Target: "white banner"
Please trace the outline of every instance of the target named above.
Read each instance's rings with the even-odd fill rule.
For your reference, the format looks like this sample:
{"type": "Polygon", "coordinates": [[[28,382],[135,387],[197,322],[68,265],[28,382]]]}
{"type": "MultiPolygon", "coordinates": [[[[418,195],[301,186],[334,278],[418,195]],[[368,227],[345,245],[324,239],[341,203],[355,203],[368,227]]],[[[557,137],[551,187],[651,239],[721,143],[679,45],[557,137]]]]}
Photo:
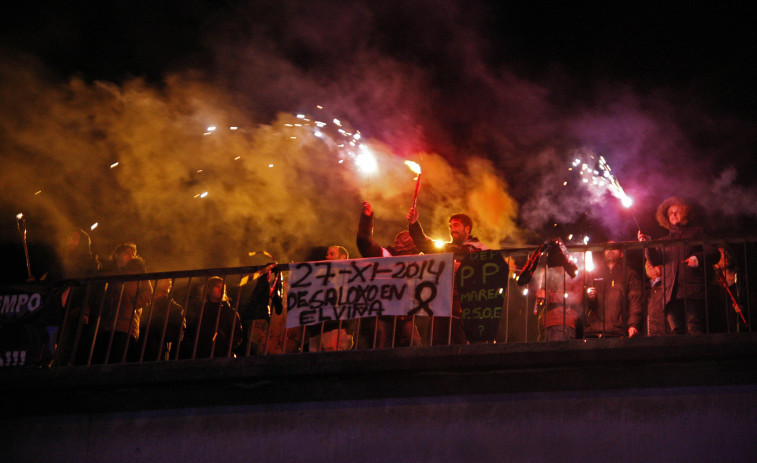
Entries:
{"type": "Polygon", "coordinates": [[[453,254],[438,254],[297,263],[291,265],[287,298],[288,307],[287,328],[333,320],[390,315],[450,316],[452,305],[453,254]]]}

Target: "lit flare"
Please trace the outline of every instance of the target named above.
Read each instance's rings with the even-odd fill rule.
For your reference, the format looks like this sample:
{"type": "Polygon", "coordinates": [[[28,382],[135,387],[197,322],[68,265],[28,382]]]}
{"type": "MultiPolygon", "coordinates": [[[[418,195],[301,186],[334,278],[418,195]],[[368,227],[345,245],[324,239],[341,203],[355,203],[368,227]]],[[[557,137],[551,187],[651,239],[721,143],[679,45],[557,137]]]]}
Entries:
{"type": "Polygon", "coordinates": [[[412,161],[406,160],[404,163],[408,166],[410,170],[416,174],[416,185],[414,195],[412,208],[415,209],[417,204],[417,199],[419,190],[421,174],[421,166],[417,163],[412,161]]]}

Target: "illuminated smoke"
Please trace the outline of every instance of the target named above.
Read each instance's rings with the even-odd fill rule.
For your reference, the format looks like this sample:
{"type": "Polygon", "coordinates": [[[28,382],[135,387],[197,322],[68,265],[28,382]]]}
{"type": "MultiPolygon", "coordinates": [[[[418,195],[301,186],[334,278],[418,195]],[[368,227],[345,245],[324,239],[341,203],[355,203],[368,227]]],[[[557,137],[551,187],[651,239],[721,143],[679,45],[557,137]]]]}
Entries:
{"type": "MultiPolygon", "coordinates": [[[[7,189],[2,201],[26,209],[28,216],[40,226],[44,222],[52,239],[71,225],[98,223],[91,233],[98,252],[104,256],[113,244],[122,241],[135,241],[153,270],[249,265],[249,250],[264,249],[283,261],[305,259],[314,247],[340,242],[352,250],[362,200],[372,200],[377,216],[377,238],[389,244],[392,237],[405,223],[415,184],[401,157],[386,145],[361,135],[342,121],[281,113],[269,123],[259,124],[236,107],[231,97],[206,82],[174,74],[160,91],[136,79],[121,86],[105,83],[88,84],[75,80],[54,87],[35,78],[16,83],[14,90],[24,105],[17,107],[15,117],[3,113],[4,157],[0,178],[7,189]],[[370,152],[374,170],[365,176],[363,157],[370,152]]],[[[423,154],[428,174],[419,201],[423,221],[432,230],[439,218],[446,236],[446,217],[453,210],[469,210],[470,201],[488,203],[470,212],[480,219],[478,232],[496,246],[506,233],[515,233],[515,211],[498,210],[516,207],[486,161],[471,160],[461,172],[435,154],[423,154]]]]}
{"type": "Polygon", "coordinates": [[[303,1],[297,7],[264,9],[235,2],[233,14],[214,16],[206,25],[202,42],[210,54],[206,68],[173,72],[157,85],[136,79],[121,82],[53,81],[29,61],[0,60],[0,179],[3,183],[0,211],[25,212],[31,236],[51,238],[69,225],[100,224],[91,234],[96,249],[102,256],[117,242],[135,240],[153,270],[249,264],[248,252],[265,249],[282,261],[304,259],[316,245],[343,244],[356,256],[355,233],[362,200],[372,201],[376,215],[376,239],[385,246],[404,227],[415,185],[403,160],[420,161],[424,172],[417,205],[425,230],[436,238],[447,238],[447,219],[452,212],[467,212],[474,218],[474,233],[490,246],[542,232],[544,227],[592,219],[620,241],[634,238],[632,217],[608,195],[592,196],[566,168],[576,156],[602,153],[631,197],[643,230],[655,235],[654,210],[661,200],[674,194],[698,201],[709,212],[756,215],[757,194],[742,160],[754,153],[753,124],[705,113],[690,90],[654,88],[642,93],[612,81],[586,82],[547,62],[550,72],[528,74],[509,63],[501,50],[481,34],[488,10],[472,11],[462,2],[422,1],[414,2],[357,2],[350,8],[303,1]],[[361,174],[347,151],[348,133],[372,152],[378,170],[370,175],[361,174]]]}

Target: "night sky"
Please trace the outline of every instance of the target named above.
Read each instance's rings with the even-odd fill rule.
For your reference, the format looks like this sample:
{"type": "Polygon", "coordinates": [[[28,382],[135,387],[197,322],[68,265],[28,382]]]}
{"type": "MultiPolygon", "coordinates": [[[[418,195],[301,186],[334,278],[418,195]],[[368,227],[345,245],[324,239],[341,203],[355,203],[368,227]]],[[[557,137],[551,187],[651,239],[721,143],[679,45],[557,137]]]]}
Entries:
{"type": "Polygon", "coordinates": [[[653,211],[663,198],[676,194],[694,202],[699,218],[712,235],[751,235],[757,212],[757,193],[753,180],[757,142],[754,57],[755,31],[745,7],[713,5],[685,9],[634,4],[548,8],[479,1],[354,2],[210,1],[156,2],[71,2],[42,7],[33,3],[0,6],[0,179],[6,187],[0,205],[3,246],[17,255],[16,212],[25,211],[31,241],[57,248],[63,228],[99,226],[91,232],[95,250],[103,256],[117,242],[135,240],[152,271],[254,264],[246,253],[266,248],[282,261],[309,259],[313,248],[341,242],[356,255],[354,235],[363,198],[375,203],[377,239],[385,245],[403,224],[413,189],[412,176],[394,165],[407,158],[425,167],[418,208],[426,231],[444,239],[447,215],[462,209],[475,217],[474,232],[492,247],[513,243],[533,243],[554,235],[591,235],[593,240],[633,241],[636,224],[611,194],[584,186],[576,173],[568,170],[574,160],[604,157],[633,201],[643,231],[658,238],[665,231],[654,223],[653,211]],[[333,131],[324,139],[312,140],[313,131],[296,126],[298,113],[310,121],[340,119],[349,135],[358,133],[378,156],[380,171],[372,177],[361,176],[339,145],[346,135],[333,131]]]}

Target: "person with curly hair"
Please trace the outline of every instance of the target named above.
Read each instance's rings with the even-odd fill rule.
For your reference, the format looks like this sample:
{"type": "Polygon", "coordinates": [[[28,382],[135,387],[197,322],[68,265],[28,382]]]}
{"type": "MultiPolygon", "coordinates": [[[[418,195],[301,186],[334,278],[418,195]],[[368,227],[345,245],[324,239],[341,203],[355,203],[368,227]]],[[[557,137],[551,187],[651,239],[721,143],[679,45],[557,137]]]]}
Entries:
{"type": "MultiPolygon", "coordinates": [[[[703,228],[691,224],[692,216],[690,204],[682,199],[674,196],[666,199],[658,206],[656,216],[658,223],[670,233],[664,239],[678,241],[662,247],[645,247],[645,256],[651,266],[662,266],[662,273],[664,312],[670,328],[673,334],[704,334],[706,330],[705,317],[705,267],[719,260],[719,252],[715,246],[696,243],[704,238],[703,228]]],[[[651,238],[639,231],[637,237],[639,241],[647,241],[651,238]]]]}

